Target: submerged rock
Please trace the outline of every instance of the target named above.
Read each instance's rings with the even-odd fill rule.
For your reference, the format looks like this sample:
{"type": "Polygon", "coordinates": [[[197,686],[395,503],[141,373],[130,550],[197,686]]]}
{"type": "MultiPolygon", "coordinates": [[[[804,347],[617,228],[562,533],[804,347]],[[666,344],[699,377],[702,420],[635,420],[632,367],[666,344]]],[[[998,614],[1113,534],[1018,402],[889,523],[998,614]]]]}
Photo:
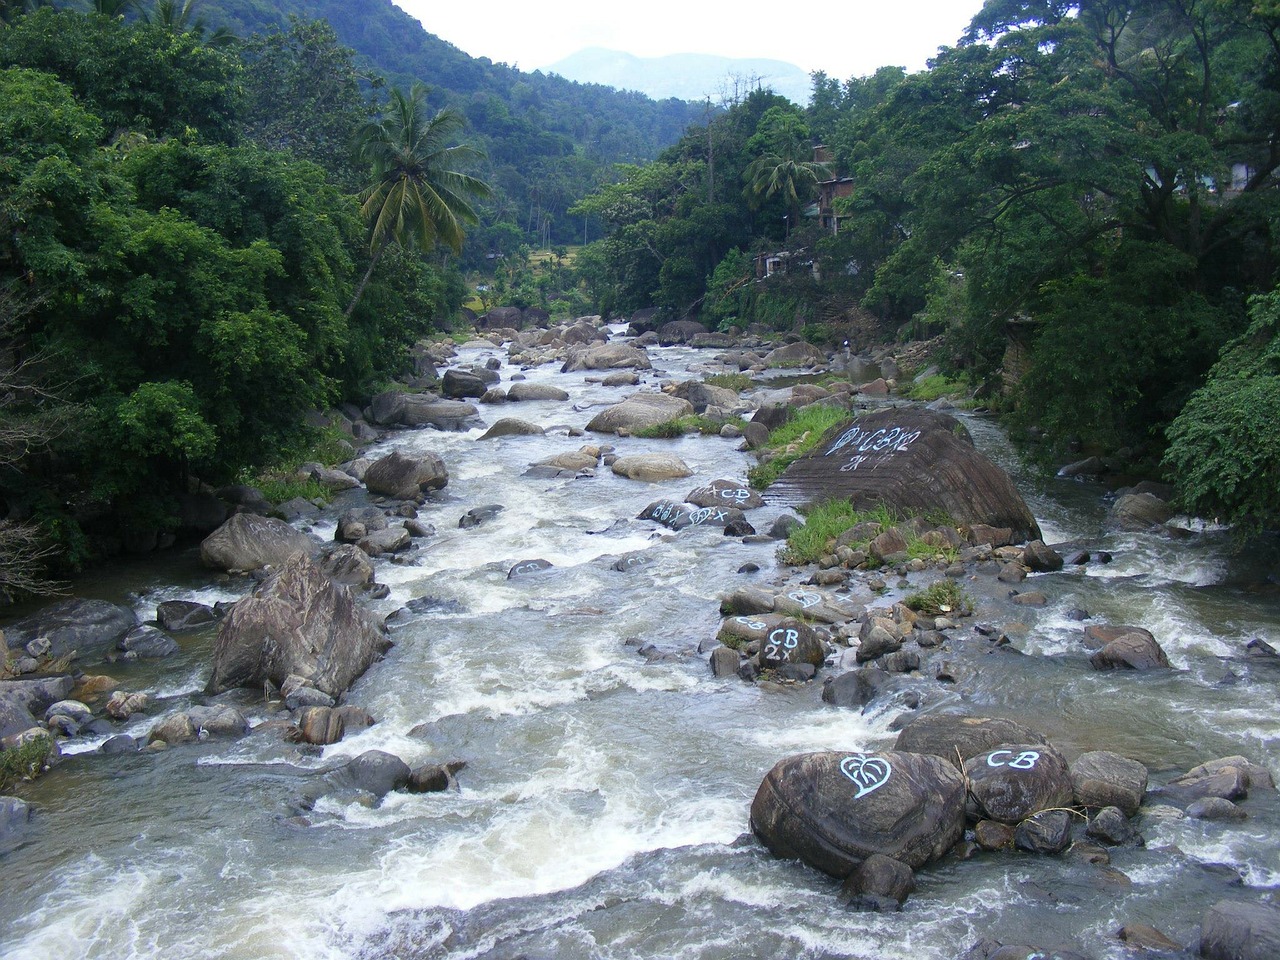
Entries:
{"type": "Polygon", "coordinates": [[[1206,960],[1273,960],[1280,955],[1280,909],[1266,904],[1222,900],[1206,911],[1201,925],[1200,956],[1206,960]]]}

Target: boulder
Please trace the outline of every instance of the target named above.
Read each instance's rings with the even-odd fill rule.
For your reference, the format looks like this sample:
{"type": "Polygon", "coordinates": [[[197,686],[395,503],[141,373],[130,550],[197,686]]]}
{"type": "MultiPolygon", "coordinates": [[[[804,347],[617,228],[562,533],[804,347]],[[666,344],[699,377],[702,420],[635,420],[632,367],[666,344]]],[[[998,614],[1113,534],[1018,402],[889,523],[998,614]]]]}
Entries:
{"type": "Polygon", "coordinates": [[[328,552],[321,561],[321,570],[335,582],[356,588],[366,588],[375,581],[375,573],[371,558],[365,551],[355,544],[345,544],[328,552]]]}
{"type": "Polygon", "coordinates": [[[165,633],[149,625],[139,624],[126,633],[117,643],[118,649],[137,658],[162,658],[178,652],[179,647],[176,641],[165,633]]]}
{"type": "Polygon", "coordinates": [[[1015,830],[1014,844],[1017,849],[1032,853],[1048,855],[1056,855],[1066,850],[1071,841],[1071,814],[1062,810],[1042,811],[1021,822],[1015,830]]]}
{"type": "Polygon", "coordinates": [[[43,718],[51,705],[66,698],[71,694],[74,683],[69,675],[35,680],[11,680],[0,682],[0,739],[8,738],[37,726],[37,718],[43,718]]]}
{"type": "Polygon", "coordinates": [[[441,764],[424,765],[413,770],[406,788],[409,792],[419,793],[440,792],[458,788],[456,774],[466,767],[466,761],[454,760],[441,764]]]}
{"type": "Polygon", "coordinates": [[[1129,669],[1136,670],[1169,669],[1171,665],[1166,654],[1157,642],[1148,634],[1134,632],[1123,635],[1108,643],[1090,657],[1090,664],[1096,670],[1129,669]]]}
{"type": "Polygon", "coordinates": [[[495,518],[506,508],[498,503],[469,509],[460,519],[458,526],[462,529],[469,529],[478,527],[495,518]]]}
{"type": "Polygon", "coordinates": [[[1063,558],[1054,550],[1046,545],[1040,540],[1032,540],[1025,545],[1021,561],[1031,572],[1055,572],[1061,570],[1064,565],[1063,558]]]}
{"type": "Polygon", "coordinates": [[[235,738],[243,735],[249,731],[249,723],[240,711],[232,707],[224,705],[191,707],[186,713],[196,730],[197,740],[210,739],[235,738]]]}
{"type": "Polygon", "coordinates": [[[202,563],[211,568],[229,571],[250,571],[265,567],[281,568],[291,557],[300,554],[310,556],[318,547],[314,540],[283,521],[248,513],[234,514],[223,526],[201,542],[200,553],[202,563]]]}
{"type": "Polygon", "coordinates": [[[11,796],[0,796],[0,855],[6,852],[21,841],[21,834],[31,817],[31,808],[26,802],[19,798],[11,796]]]}
{"type": "Polygon", "coordinates": [[[1217,797],[1206,797],[1189,804],[1185,811],[1186,817],[1190,819],[1241,821],[1247,819],[1248,815],[1244,810],[1229,800],[1217,797]]]}
{"type": "Polygon", "coordinates": [[[267,680],[279,686],[292,674],[303,678],[318,690],[337,698],[391,645],[382,626],[372,614],[357,605],[350,589],[330,580],[306,554],[295,554],[283,568],[256,589],[252,595],[235,603],[220,626],[214,652],[212,676],[207,688],[212,695],[237,686],[261,687],[267,680]]]}
{"type": "Polygon", "coordinates": [[[508,581],[527,575],[554,568],[552,562],[539,558],[519,562],[510,568],[507,575],[508,581]]]}
{"type": "Polygon", "coordinates": [[[1280,955],[1280,908],[1266,904],[1223,900],[1217,903],[1206,912],[1202,921],[1199,955],[1206,960],[1273,960],[1280,955]]]}
{"type": "Polygon", "coordinates": [[[693,405],[679,398],[657,393],[637,393],[598,413],[587,425],[587,431],[606,433],[633,432],[693,414],[693,405]]]}
{"type": "Polygon", "coordinates": [[[914,869],[945,854],[963,835],[965,784],[956,767],[938,758],[894,751],[876,754],[812,753],[781,760],[765,777],[751,805],[751,828],[775,856],[798,859],[837,878],[844,878],[871,856],[878,854],[895,859],[914,869]]]}
{"type": "Polygon", "coordinates": [[[1086,836],[1106,846],[1124,846],[1138,843],[1141,839],[1123,811],[1119,807],[1109,806],[1098,811],[1086,828],[1086,836]]]}
{"type": "Polygon", "coordinates": [[[565,401],[569,399],[569,394],[562,389],[548,384],[538,384],[522,381],[511,384],[507,392],[507,400],[511,402],[536,401],[565,401]]]}
{"type": "Polygon", "coordinates": [[[960,422],[945,414],[921,409],[895,408],[868,414],[832,428],[811,451],[793,463],[767,491],[768,502],[792,506],[832,499],[848,499],[856,509],[870,510],[884,504],[904,514],[946,513],[956,525],[982,524],[1009,528],[1017,542],[1041,538],[1036,520],[1006,473],[976,449],[960,422]]]}
{"type": "Polygon", "coordinates": [[[705,326],[697,321],[687,320],[679,320],[666,323],[657,330],[659,345],[666,346],[687,343],[697,336],[709,332],[705,326]]]}
{"type": "Polygon", "coordinates": [[[1017,722],[1003,718],[944,714],[927,714],[913,720],[902,729],[895,743],[895,750],[938,756],[958,765],[977,755],[996,748],[1003,743],[1029,744],[1033,749],[1048,742],[1043,737],[1017,722]]]}
{"type": "Polygon", "coordinates": [[[1140,806],[1148,784],[1148,770],[1143,764],[1108,751],[1093,751],[1082,754],[1071,765],[1070,770],[1075,804],[1092,809],[1118,807],[1126,816],[1135,816],[1140,806]]]}
{"type": "Polygon", "coordinates": [[[371,726],[374,721],[367,711],[357,706],[348,705],[339,707],[319,706],[307,707],[300,710],[296,722],[297,734],[291,734],[291,740],[316,745],[328,745],[341,741],[348,730],[357,731],[371,726]]]}
{"type": "Polygon", "coordinates": [[[693,490],[686,498],[687,502],[700,507],[732,507],[742,510],[754,509],[763,506],[764,500],[761,494],[740,481],[727,479],[718,479],[707,485],[693,490]]]}
{"type": "Polygon", "coordinates": [[[826,656],[825,645],[812,627],[798,619],[784,618],[766,633],[760,646],[759,657],[760,667],[767,669],[778,669],[788,663],[808,663],[817,668],[823,665],[826,656]]]}
{"type": "Polygon", "coordinates": [[[1249,778],[1243,770],[1237,767],[1225,767],[1212,770],[1201,768],[1183,775],[1152,791],[1163,802],[1174,804],[1185,808],[1194,802],[1206,798],[1218,798],[1233,801],[1245,798],[1248,793],[1249,778]]]}
{"type": "Polygon", "coordinates": [[[1232,756],[1207,762],[1194,767],[1183,776],[1192,779],[1228,772],[1239,771],[1244,779],[1246,789],[1275,789],[1273,777],[1268,769],[1252,762],[1241,756],[1232,756]]]}
{"type": "Polygon", "coordinates": [[[139,622],[132,609],[101,600],[72,598],[46,606],[32,615],[14,622],[4,628],[3,635],[10,650],[23,650],[32,640],[43,639],[49,641],[49,648],[42,654],[55,661],[75,652],[82,656],[110,650],[124,634],[139,622]]]}
{"type": "Polygon", "coordinates": [[[576,372],[586,370],[651,369],[651,363],[647,354],[643,348],[621,343],[594,343],[578,347],[571,347],[568,351],[566,360],[561,369],[562,373],[576,372]]]}
{"type": "Polygon", "coordinates": [[[399,525],[372,532],[361,538],[356,545],[368,557],[373,558],[388,554],[401,552],[409,548],[411,541],[410,533],[403,525],[399,525]]]}
{"type": "Polygon", "coordinates": [[[1005,744],[994,750],[980,754],[966,761],[963,769],[969,784],[970,809],[969,814],[972,819],[986,819],[1014,825],[1043,810],[1066,808],[1073,800],[1072,784],[1067,763],[1057,751],[1046,745],[1005,744]]]}
{"type": "Polygon", "coordinates": [[[709,661],[713,676],[721,678],[737,675],[741,662],[741,658],[738,652],[726,646],[718,646],[711,653],[709,661]]]}
{"type": "Polygon", "coordinates": [[[673,454],[651,453],[649,454],[635,454],[617,458],[610,467],[615,475],[645,482],[654,483],[691,476],[693,472],[683,460],[673,454]]]}
{"type": "Polygon", "coordinates": [[[874,853],[857,866],[844,882],[840,896],[842,901],[856,907],[862,898],[888,899],[900,906],[916,888],[914,873],[910,867],[900,861],[874,853]]]}
{"type": "Polygon", "coordinates": [[[194,601],[172,600],[160,602],[156,609],[156,619],[162,629],[169,632],[179,632],[198,628],[216,622],[220,616],[214,608],[194,601]]]}
{"type": "Polygon", "coordinates": [[[1135,493],[1119,497],[1111,508],[1110,517],[1113,523],[1125,530],[1144,530],[1167,523],[1174,516],[1174,510],[1163,500],[1149,493],[1135,493]]]}
{"type": "Polygon", "coordinates": [[[502,418],[496,421],[478,440],[487,440],[510,436],[541,436],[545,434],[544,427],[516,418],[502,418]]]}
{"type": "Polygon", "coordinates": [[[197,729],[189,715],[183,712],[177,712],[163,718],[153,726],[148,735],[147,742],[152,743],[160,742],[171,745],[195,742],[197,738],[197,729]]]}
{"type": "Polygon", "coordinates": [[[442,489],[448,484],[448,472],[443,461],[438,455],[431,453],[408,456],[394,451],[370,465],[365,477],[365,483],[371,493],[380,494],[397,499],[414,499],[426,491],[442,489]]]}
{"type": "Polygon", "coordinates": [[[453,399],[470,398],[481,398],[487,390],[488,386],[484,379],[472,372],[453,369],[445,370],[441,384],[442,391],[445,396],[453,399]]]}
{"type": "Polygon", "coordinates": [[[120,691],[116,691],[111,694],[105,708],[107,714],[113,719],[120,722],[128,721],[134,714],[145,712],[149,705],[149,697],[143,693],[120,691]]]}
{"type": "Polygon", "coordinates": [[[709,408],[718,408],[729,411],[746,410],[751,406],[742,402],[736,392],[725,388],[697,381],[685,381],[676,386],[671,395],[688,401],[692,406],[695,413],[702,414],[709,408]]]}
{"type": "Polygon", "coordinates": [[[826,681],[823,688],[822,697],[823,701],[838,707],[860,709],[871,703],[889,684],[890,676],[885,670],[875,667],[863,667],[839,675],[826,681]]]}
{"type": "Polygon", "coordinates": [[[426,394],[402,394],[398,418],[392,422],[411,427],[430,427],[447,432],[465,431],[482,424],[477,407],[464,401],[440,398],[426,394]]]}
{"type": "Polygon", "coordinates": [[[770,368],[785,367],[815,366],[825,364],[827,359],[826,355],[816,347],[804,341],[800,341],[775,348],[764,357],[764,364],[770,368]]]}
{"type": "Polygon", "coordinates": [[[412,771],[404,761],[394,755],[378,750],[371,750],[358,755],[329,776],[330,781],[339,786],[364,791],[380,798],[393,791],[405,788],[409,783],[412,771]]]}

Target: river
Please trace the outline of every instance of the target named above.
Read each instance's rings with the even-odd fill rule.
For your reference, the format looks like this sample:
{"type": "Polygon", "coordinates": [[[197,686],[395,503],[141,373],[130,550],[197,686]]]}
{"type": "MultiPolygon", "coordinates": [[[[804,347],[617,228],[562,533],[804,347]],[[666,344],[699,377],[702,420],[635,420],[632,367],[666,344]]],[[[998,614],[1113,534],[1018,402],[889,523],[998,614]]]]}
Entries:
{"type": "MultiPolygon", "coordinates": [[[[871,751],[892,745],[896,703],[864,715],[821,703],[821,685],[756,685],[712,676],[699,646],[717,633],[719,595],[737,585],[796,583],[771,544],[748,544],[699,527],[676,534],[634,517],[647,505],[721,477],[742,478],[753,461],[730,439],[616,440],[619,450],[676,452],[696,476],[654,486],[599,472],[593,479],[547,480],[522,476],[530,463],[602,438],[567,435],[631,389],[604,387],[547,365],[526,376],[570,390],[571,400],[481,408],[486,421],[512,415],[549,427],[548,435],[478,442],[479,433],[398,432],[374,449],[438,452],[450,470],[449,486],[421,512],[440,531],[406,565],[380,564],[377,577],[391,587],[380,614],[423,596],[438,601],[393,629],[394,648],[350,692],[379,722],[322,752],[282,743],[276,733],[115,757],[93,753],[94,740],[20,794],[37,810],[21,846],[0,855],[0,955],[13,960],[163,958],[699,958],[783,957],[951,960],[981,936],[1045,946],[1072,939],[1092,957],[1126,957],[1113,932],[1124,923],[1146,922],[1189,944],[1205,907],[1225,896],[1255,900],[1280,884],[1280,804],[1274,795],[1251,795],[1243,824],[1140,817],[1147,848],[1114,850],[1109,869],[1074,859],[996,853],[924,867],[902,914],[852,914],[837,906],[838,883],[802,865],[773,860],[748,833],[747,808],[764,774],[783,756],[818,749],[871,751]],[[322,766],[376,747],[415,765],[465,759],[458,792],[389,795],[379,806],[323,799],[303,823],[297,801],[322,766]],[[506,509],[481,527],[458,529],[465,511],[494,503],[506,509]],[[513,564],[541,557],[554,567],[508,581],[513,564]],[[633,552],[649,561],[618,573],[611,562],[633,552]]],[[[992,583],[974,583],[978,621],[1001,625],[1019,652],[998,655],[953,689],[928,680],[928,705],[1013,716],[1044,732],[1067,756],[1107,748],[1145,762],[1156,784],[1206,760],[1239,753],[1280,772],[1279,667],[1242,659],[1247,640],[1280,635],[1280,599],[1255,556],[1234,554],[1227,534],[1210,528],[1186,537],[1106,532],[1100,487],[1039,477],[1023,468],[993,423],[967,417],[978,444],[1013,473],[1050,541],[1076,541],[1115,558],[1027,581],[1051,599],[1043,609],[1014,608],[992,583]],[[1177,668],[1156,676],[1091,672],[1070,612],[1080,606],[1100,621],[1148,626],[1177,668]]],[[[77,592],[130,604],[147,620],[162,599],[234,600],[249,584],[202,571],[193,551],[104,572],[77,592]]],[[[158,663],[84,665],[164,699],[126,731],[142,737],[160,713],[202,700],[213,634],[180,635],[181,653],[158,663]]],[[[713,366],[713,353],[663,347],[645,384],[700,375],[713,366]]],[[[470,346],[459,359],[479,364],[506,351],[470,346]]],[[[781,511],[768,506],[748,516],[763,531],[781,511]]],[[[266,718],[247,693],[237,698],[255,724],[266,718]]]]}

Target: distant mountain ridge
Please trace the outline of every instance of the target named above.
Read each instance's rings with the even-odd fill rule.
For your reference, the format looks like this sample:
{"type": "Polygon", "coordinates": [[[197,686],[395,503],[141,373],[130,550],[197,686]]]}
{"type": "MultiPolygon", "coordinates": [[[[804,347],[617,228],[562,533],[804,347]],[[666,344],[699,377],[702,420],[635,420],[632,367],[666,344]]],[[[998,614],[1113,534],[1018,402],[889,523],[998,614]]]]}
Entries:
{"type": "Polygon", "coordinates": [[[577,82],[601,84],[623,90],[639,91],[656,100],[671,98],[696,101],[715,100],[734,79],[759,82],[800,105],[807,105],[811,90],[810,75],[797,66],[784,61],[758,58],[738,58],[688,53],[646,58],[611,49],[591,46],[544,68],[544,72],[558,75],[577,82]]]}

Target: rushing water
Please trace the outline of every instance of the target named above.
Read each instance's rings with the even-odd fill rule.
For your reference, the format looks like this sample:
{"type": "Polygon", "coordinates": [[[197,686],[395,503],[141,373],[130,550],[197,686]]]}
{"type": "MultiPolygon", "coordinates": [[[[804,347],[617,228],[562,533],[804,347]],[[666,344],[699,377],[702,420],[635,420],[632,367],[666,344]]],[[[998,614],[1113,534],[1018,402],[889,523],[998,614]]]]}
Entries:
{"type": "MultiPolygon", "coordinates": [[[[441,531],[408,565],[380,565],[378,578],[392,587],[381,614],[424,596],[440,602],[394,629],[395,648],[350,693],[380,722],[321,753],[301,751],[265,728],[244,739],[121,756],[80,752],[21,793],[38,811],[23,845],[0,856],[0,953],[7,958],[540,958],[763,957],[954,958],[979,936],[1048,945],[1072,938],[1094,956],[1124,956],[1112,933],[1123,923],[1147,922],[1188,943],[1206,906],[1225,896],[1251,899],[1280,883],[1280,803],[1259,793],[1245,802],[1251,819],[1230,825],[1143,816],[1147,850],[1115,850],[1110,870],[1071,859],[994,854],[927,867],[901,915],[847,913],[837,905],[838,883],[802,865],[773,860],[747,833],[747,806],[765,772],[783,756],[815,749],[872,750],[892,744],[892,707],[863,715],[822,704],[819,683],[793,687],[713,679],[699,649],[718,629],[717,596],[741,583],[791,583],[771,544],[745,544],[700,527],[674,534],[633,518],[654,499],[676,499],[718,477],[742,477],[751,462],[733,440],[617,440],[619,451],[675,451],[696,476],[655,486],[621,479],[602,469],[595,478],[552,481],[521,476],[530,463],[598,440],[550,428],[548,435],[478,442],[479,433],[399,432],[378,449],[439,452],[450,468],[450,486],[422,514],[441,531]],[[464,758],[460,793],[390,795],[378,806],[324,798],[303,823],[297,802],[320,767],[375,747],[416,765],[464,758]],[[506,509],[480,528],[458,529],[463,512],[493,503],[506,509]],[[513,564],[541,557],[554,568],[508,581],[513,564]],[[611,562],[634,552],[649,561],[618,573],[611,562]]],[[[1015,474],[1050,541],[1073,540],[1113,552],[1115,559],[1029,580],[1051,600],[1042,610],[1013,607],[995,581],[969,581],[980,602],[975,619],[1001,625],[1019,652],[994,654],[953,688],[920,679],[927,704],[1016,716],[1043,731],[1069,756],[1105,747],[1144,761],[1157,783],[1196,763],[1238,752],[1280,771],[1275,694],[1280,668],[1242,660],[1245,641],[1278,634],[1280,601],[1256,579],[1219,531],[1186,538],[1104,532],[1100,489],[1026,474],[992,424],[971,420],[976,442],[1015,474]],[[1158,676],[1090,672],[1070,610],[1080,606],[1101,621],[1149,626],[1178,669],[1158,676]]],[[[132,603],[145,619],[164,598],[234,599],[249,585],[202,573],[187,554],[160,567],[125,568],[87,591],[132,603]]],[[[163,711],[199,702],[213,637],[181,636],[182,653],[158,664],[101,666],[128,687],[162,696],[163,711]]],[[[484,408],[486,419],[512,415],[551,427],[581,428],[600,405],[628,394],[542,367],[527,376],[569,389],[573,399],[484,408]]],[[[700,375],[712,355],[677,348],[653,351],[660,368],[646,382],[700,375]]],[[[240,701],[256,724],[269,717],[247,692],[240,701]]],[[[762,530],[779,512],[766,506],[749,517],[762,530]]],[[[474,348],[462,359],[477,363],[502,351],[474,348]]],[[[141,737],[156,713],[128,728],[141,737]]]]}

